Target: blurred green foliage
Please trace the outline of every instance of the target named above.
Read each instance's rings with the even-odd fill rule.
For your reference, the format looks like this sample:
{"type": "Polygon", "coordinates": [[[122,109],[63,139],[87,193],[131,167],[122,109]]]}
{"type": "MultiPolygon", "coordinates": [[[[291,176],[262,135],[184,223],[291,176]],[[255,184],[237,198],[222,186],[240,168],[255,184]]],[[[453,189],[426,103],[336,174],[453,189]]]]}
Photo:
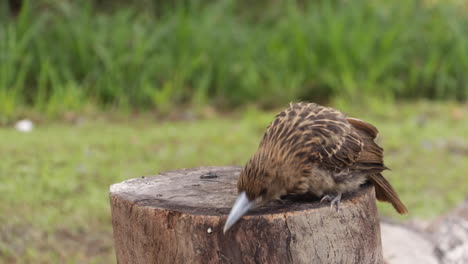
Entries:
{"type": "Polygon", "coordinates": [[[3,121],[10,119],[26,108],[49,114],[80,110],[86,105],[96,105],[100,108],[153,109],[164,111],[178,104],[199,105],[210,103],[219,107],[230,108],[252,102],[265,106],[275,106],[291,100],[305,100],[322,101],[337,97],[359,102],[360,98],[368,96],[382,96],[391,100],[395,98],[468,99],[468,10],[451,1],[430,5],[421,0],[371,1],[360,0],[310,1],[280,1],[264,0],[256,2],[227,0],[213,1],[116,1],[64,1],[52,0],[30,1],[26,0],[18,17],[7,16],[4,1],[0,6],[0,109],[3,121]]]}

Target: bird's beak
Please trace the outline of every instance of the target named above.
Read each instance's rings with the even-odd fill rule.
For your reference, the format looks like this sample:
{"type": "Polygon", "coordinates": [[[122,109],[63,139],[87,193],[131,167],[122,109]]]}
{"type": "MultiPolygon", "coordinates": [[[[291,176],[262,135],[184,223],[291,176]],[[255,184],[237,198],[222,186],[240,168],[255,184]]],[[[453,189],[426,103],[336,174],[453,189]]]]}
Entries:
{"type": "Polygon", "coordinates": [[[231,210],[224,227],[223,233],[227,233],[225,232],[233,225],[244,215],[251,209],[255,206],[256,202],[254,201],[249,201],[245,192],[242,192],[238,197],[231,210]]]}

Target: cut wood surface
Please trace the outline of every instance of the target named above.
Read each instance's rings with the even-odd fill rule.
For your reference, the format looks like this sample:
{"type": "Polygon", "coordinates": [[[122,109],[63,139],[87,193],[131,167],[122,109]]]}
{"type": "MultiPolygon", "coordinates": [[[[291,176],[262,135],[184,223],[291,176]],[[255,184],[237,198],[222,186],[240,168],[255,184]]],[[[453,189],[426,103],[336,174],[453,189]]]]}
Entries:
{"type": "Polygon", "coordinates": [[[295,263],[383,263],[379,221],[375,200],[373,185],[363,186],[358,192],[344,195],[339,211],[330,208],[329,203],[320,204],[317,200],[307,201],[290,198],[280,202],[275,202],[254,210],[247,214],[224,235],[222,230],[228,214],[237,196],[236,183],[241,167],[230,166],[226,167],[204,167],[163,172],[156,176],[135,178],[110,186],[110,197],[117,263],[295,263]]]}

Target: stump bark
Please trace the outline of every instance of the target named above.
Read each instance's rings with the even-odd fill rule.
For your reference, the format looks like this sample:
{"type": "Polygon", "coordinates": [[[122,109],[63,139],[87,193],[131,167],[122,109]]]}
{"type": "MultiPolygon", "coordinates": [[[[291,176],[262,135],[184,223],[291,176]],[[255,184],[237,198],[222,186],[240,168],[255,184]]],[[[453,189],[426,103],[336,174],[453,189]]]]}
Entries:
{"type": "Polygon", "coordinates": [[[117,263],[130,263],[317,263],[383,263],[380,229],[373,185],[365,185],[357,192],[344,195],[339,211],[330,208],[329,203],[321,204],[317,200],[302,201],[286,199],[283,203],[273,202],[263,207],[255,209],[246,215],[224,235],[222,230],[228,214],[237,196],[236,183],[241,167],[202,167],[194,169],[187,169],[164,172],[156,176],[136,178],[112,185],[110,189],[110,197],[117,263]]]}

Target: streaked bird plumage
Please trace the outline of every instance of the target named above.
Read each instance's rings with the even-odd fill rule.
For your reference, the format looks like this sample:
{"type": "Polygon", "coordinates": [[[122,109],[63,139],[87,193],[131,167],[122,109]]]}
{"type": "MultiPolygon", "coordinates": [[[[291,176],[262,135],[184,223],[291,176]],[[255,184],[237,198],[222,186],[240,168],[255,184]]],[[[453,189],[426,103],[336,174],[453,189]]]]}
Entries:
{"type": "Polygon", "coordinates": [[[257,151],[251,158],[241,172],[238,182],[238,192],[246,197],[242,200],[244,208],[241,215],[236,202],[231,212],[225,231],[241,217],[246,212],[245,207],[252,208],[289,194],[306,195],[312,195],[318,197],[337,197],[332,203],[339,202],[342,193],[350,192],[358,189],[360,185],[368,181],[374,183],[377,200],[390,202],[399,214],[408,213],[406,208],[389,182],[382,176],[381,172],[387,169],[383,161],[383,149],[374,142],[378,134],[377,128],[370,124],[361,120],[347,117],[338,110],[313,103],[296,103],[279,113],[267,129],[257,151]]]}

